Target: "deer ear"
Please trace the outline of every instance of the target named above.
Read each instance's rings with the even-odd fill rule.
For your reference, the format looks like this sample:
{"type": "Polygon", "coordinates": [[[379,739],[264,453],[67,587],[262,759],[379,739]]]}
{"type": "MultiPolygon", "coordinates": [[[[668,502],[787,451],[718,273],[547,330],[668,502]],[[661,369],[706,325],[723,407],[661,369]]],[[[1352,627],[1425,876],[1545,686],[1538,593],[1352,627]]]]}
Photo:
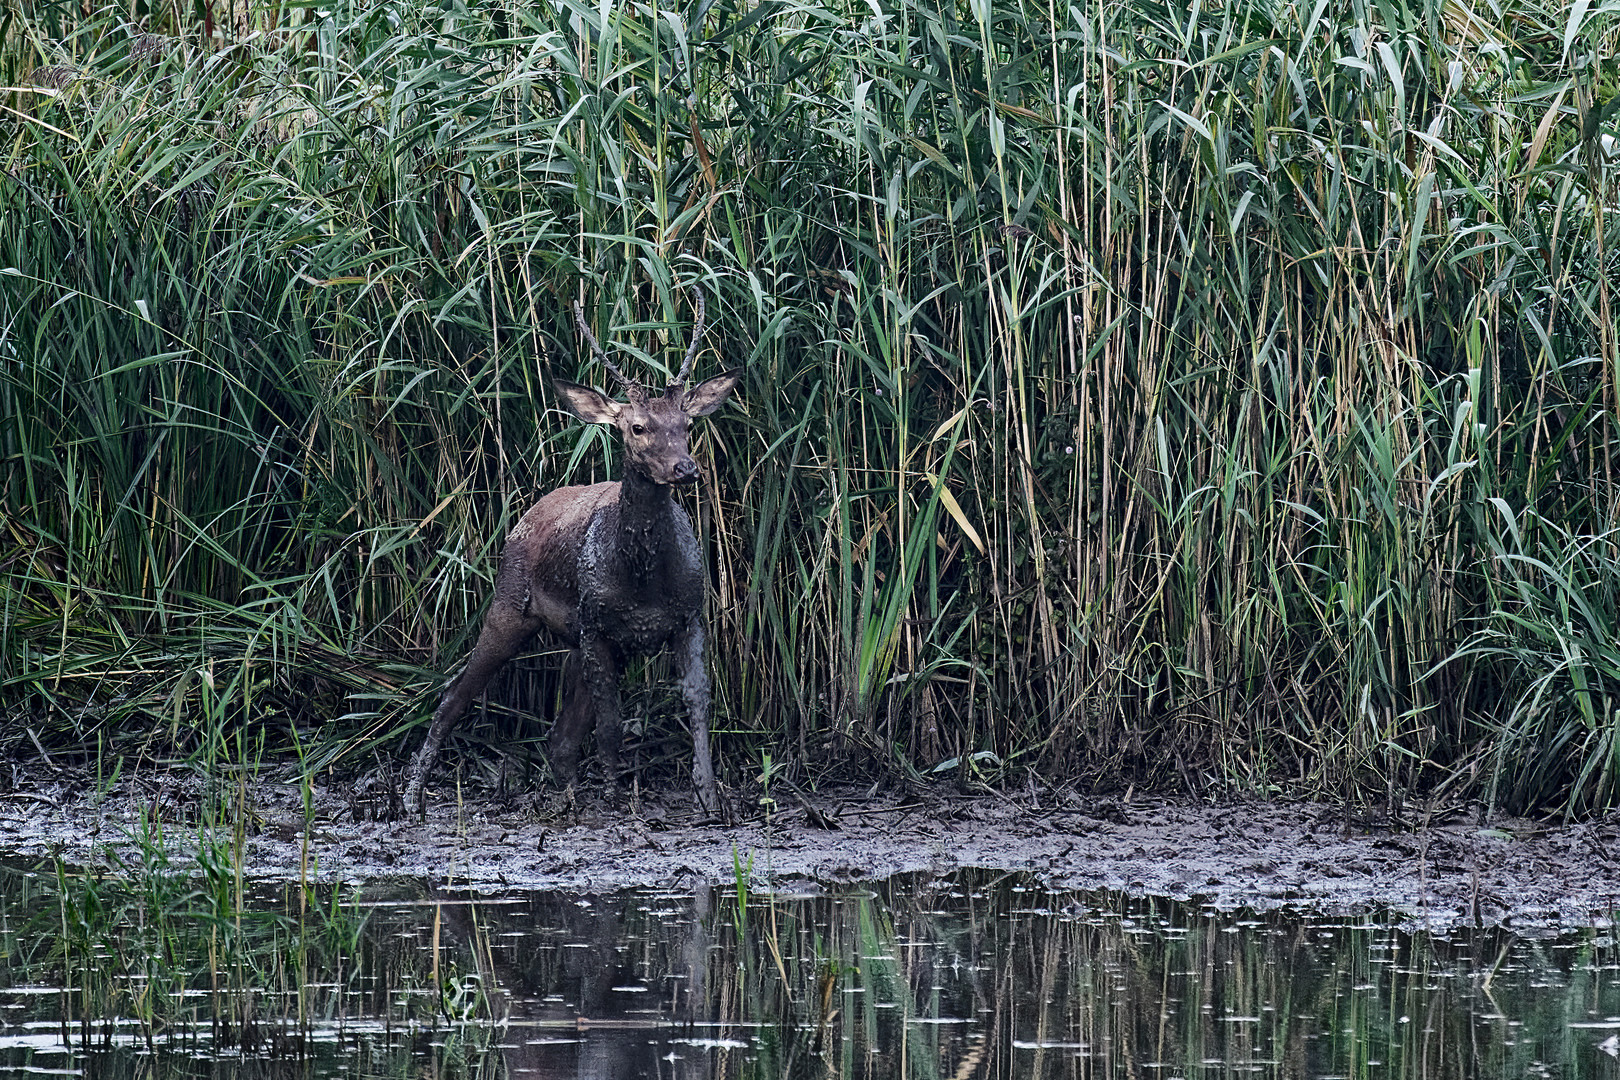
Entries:
{"type": "Polygon", "coordinates": [[[552,382],[564,406],[577,417],[589,423],[612,425],[622,410],[621,405],[592,388],[557,379],[552,382]]]}
{"type": "Polygon", "coordinates": [[[738,383],[742,375],[742,370],[736,369],[713,377],[698,384],[686,392],[683,402],[683,409],[690,416],[695,417],[708,415],[720,407],[738,383]]]}

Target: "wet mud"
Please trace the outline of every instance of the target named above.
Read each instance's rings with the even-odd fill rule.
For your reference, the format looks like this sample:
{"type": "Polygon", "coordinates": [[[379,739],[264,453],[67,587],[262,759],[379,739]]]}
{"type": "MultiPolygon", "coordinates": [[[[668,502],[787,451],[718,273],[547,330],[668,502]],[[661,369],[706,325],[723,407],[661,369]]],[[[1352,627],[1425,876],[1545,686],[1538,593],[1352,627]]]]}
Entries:
{"type": "Polygon", "coordinates": [[[1439,930],[1464,926],[1569,927],[1608,921],[1620,907],[1620,815],[1574,824],[1497,817],[1482,823],[1476,808],[1390,820],[1324,804],[1245,801],[1206,804],[1148,799],[1100,799],[1067,792],[963,797],[945,788],[888,796],[855,789],[789,795],[775,804],[747,806],[731,824],[698,823],[686,795],[626,795],[613,802],[586,793],[577,804],[557,798],[456,800],[429,798],[425,820],[381,821],[351,783],[318,785],[306,796],[296,783],[257,782],[229,794],[241,811],[221,816],[193,779],[126,780],[102,790],[80,779],[24,785],[0,796],[0,855],[61,858],[74,865],[137,864],[160,845],[176,869],[204,836],[216,844],[239,844],[247,875],[262,879],[370,880],[408,877],[473,889],[559,889],[598,893],[624,887],[731,881],[742,868],[756,889],[883,879],[903,872],[945,872],[963,867],[1026,873],[1053,889],[1105,889],[1204,901],[1223,908],[1291,908],[1332,913],[1387,910],[1396,920],[1439,930]]]}

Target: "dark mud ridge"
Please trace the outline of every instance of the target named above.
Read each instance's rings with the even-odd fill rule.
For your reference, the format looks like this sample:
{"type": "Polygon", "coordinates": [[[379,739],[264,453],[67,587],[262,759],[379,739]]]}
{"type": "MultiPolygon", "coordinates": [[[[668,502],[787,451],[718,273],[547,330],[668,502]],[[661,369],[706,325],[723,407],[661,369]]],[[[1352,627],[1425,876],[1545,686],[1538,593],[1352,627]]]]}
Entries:
{"type": "MultiPolygon", "coordinates": [[[[348,784],[316,789],[308,819],[297,784],[259,783],[247,790],[246,872],[260,879],[367,880],[410,877],[477,889],[560,889],[586,892],[731,880],[738,865],[750,866],[756,887],[792,888],[970,867],[1026,872],[1053,889],[1105,889],[1199,899],[1223,907],[1296,907],[1325,912],[1391,911],[1398,920],[1442,930],[1471,924],[1528,929],[1608,921],[1620,906],[1620,814],[1573,826],[1499,817],[1481,825],[1473,812],[1395,823],[1357,817],[1322,803],[1102,801],[1077,795],[961,797],[933,792],[897,798],[843,790],[787,799],[767,817],[754,806],[748,820],[726,825],[695,824],[685,799],[673,795],[559,805],[557,801],[430,801],[425,821],[371,822],[348,784]]],[[[82,782],[42,783],[0,795],[0,855],[60,857],[73,865],[105,864],[112,853],[138,860],[158,821],[171,864],[179,867],[200,838],[198,796],[182,782],[140,780],[98,793],[82,782]]]]}

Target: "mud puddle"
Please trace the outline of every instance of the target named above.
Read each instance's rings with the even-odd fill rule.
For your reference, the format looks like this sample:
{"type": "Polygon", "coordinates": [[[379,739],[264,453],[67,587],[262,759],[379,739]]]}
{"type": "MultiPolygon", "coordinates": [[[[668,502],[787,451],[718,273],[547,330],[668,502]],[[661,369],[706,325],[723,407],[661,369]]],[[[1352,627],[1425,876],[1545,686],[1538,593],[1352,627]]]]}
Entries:
{"type": "Polygon", "coordinates": [[[1501,817],[1481,824],[1474,813],[1435,814],[1395,824],[1350,816],[1327,805],[1248,802],[1213,804],[1092,799],[1065,792],[966,798],[932,788],[897,798],[847,789],[797,795],[768,806],[734,807],[732,825],[696,824],[684,795],[631,794],[612,807],[587,795],[578,806],[540,800],[433,800],[423,821],[364,821],[376,809],[351,785],[223,781],[212,797],[193,779],[161,778],[121,781],[104,789],[72,777],[0,794],[0,854],[59,855],[69,865],[95,866],[119,856],[138,859],[155,835],[181,861],[188,847],[226,844],[248,879],[353,882],[406,879],[484,891],[551,889],[578,893],[731,882],[743,867],[756,888],[779,889],[881,880],[907,873],[945,874],[962,868],[1024,872],[1041,887],[1194,900],[1218,910],[1287,908],[1330,915],[1383,912],[1401,925],[1441,932],[1463,927],[1566,928],[1605,923],[1620,904],[1620,815],[1570,826],[1501,817]]]}

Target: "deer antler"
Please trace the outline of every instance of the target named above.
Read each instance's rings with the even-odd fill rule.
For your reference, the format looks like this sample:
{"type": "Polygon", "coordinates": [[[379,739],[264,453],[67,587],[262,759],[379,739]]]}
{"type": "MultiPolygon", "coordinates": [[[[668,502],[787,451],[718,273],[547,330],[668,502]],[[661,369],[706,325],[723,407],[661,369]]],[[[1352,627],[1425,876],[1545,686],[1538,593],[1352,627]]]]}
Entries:
{"type": "Polygon", "coordinates": [[[695,319],[690,344],[682,365],[672,385],[681,387],[690,375],[690,370],[699,347],[701,335],[704,327],[706,310],[705,295],[701,287],[694,287],[695,301],[695,319]]]}
{"type": "Polygon", "coordinates": [[[589,344],[594,355],[608,370],[627,394],[634,395],[640,391],[639,384],[625,376],[623,372],[611,362],[584,319],[580,303],[576,300],[573,307],[577,325],[589,344]]]}

